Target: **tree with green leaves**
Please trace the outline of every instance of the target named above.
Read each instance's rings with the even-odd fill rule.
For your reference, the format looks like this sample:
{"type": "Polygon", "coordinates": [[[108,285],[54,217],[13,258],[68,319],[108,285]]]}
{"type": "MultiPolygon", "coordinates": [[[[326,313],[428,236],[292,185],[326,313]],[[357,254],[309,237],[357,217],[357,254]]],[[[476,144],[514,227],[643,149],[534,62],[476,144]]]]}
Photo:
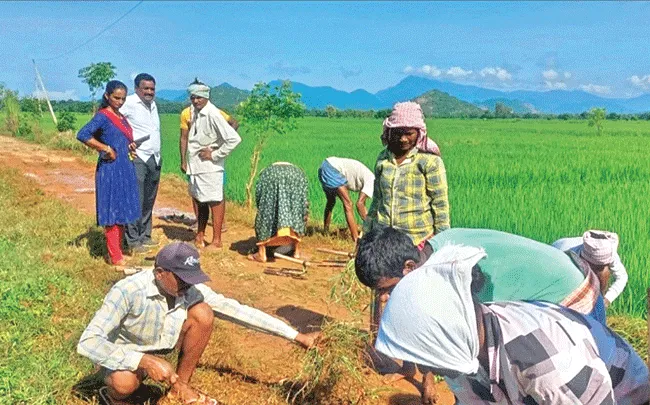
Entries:
{"type": "Polygon", "coordinates": [[[255,144],[251,161],[250,175],[246,187],[246,198],[248,207],[252,206],[253,198],[252,191],[254,179],[256,175],[261,154],[270,136],[274,134],[282,135],[296,128],[296,120],[304,115],[305,107],[301,100],[301,95],[293,92],[290,81],[284,81],[281,85],[271,89],[270,85],[262,82],[255,84],[248,98],[239,105],[236,112],[241,118],[241,124],[255,140],[255,144]]]}
{"type": "Polygon", "coordinates": [[[93,113],[96,109],[95,98],[97,91],[103,89],[106,83],[116,77],[116,68],[111,62],[101,62],[97,63],[91,63],[90,65],[79,70],[78,77],[84,80],[82,81],[87,84],[91,93],[91,98],[93,105],[93,113]]]}
{"type": "Polygon", "coordinates": [[[603,124],[606,119],[606,108],[593,108],[587,113],[588,125],[590,127],[594,127],[595,125],[598,135],[602,135],[603,131],[603,124]]]}
{"type": "Polygon", "coordinates": [[[20,112],[21,110],[17,91],[13,91],[7,88],[2,84],[0,84],[0,108],[4,114],[4,118],[5,128],[16,137],[20,122],[20,112]]]}

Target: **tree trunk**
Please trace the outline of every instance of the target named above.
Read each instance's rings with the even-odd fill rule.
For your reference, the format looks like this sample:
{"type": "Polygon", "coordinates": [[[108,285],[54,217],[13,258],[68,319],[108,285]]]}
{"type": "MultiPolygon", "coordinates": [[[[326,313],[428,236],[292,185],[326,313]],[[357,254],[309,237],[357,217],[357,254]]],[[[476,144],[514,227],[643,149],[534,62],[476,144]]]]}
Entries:
{"type": "Polygon", "coordinates": [[[260,156],[261,152],[261,142],[258,142],[254,149],[251,162],[251,168],[248,181],[246,185],[246,199],[247,207],[251,208],[253,204],[253,197],[252,190],[254,179],[256,174],[260,156]]]}

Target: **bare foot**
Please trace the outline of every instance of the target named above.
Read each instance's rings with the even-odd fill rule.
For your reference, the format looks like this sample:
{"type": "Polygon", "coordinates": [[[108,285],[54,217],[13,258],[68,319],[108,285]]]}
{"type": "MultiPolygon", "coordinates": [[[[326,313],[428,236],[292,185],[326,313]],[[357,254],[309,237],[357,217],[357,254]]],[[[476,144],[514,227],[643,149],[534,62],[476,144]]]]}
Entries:
{"type": "Polygon", "coordinates": [[[223,246],[222,243],[214,243],[215,242],[205,245],[205,251],[214,251],[221,250],[222,246],[223,246]]]}
{"type": "Polygon", "coordinates": [[[247,255],[247,259],[251,261],[257,261],[255,262],[265,263],[266,261],[267,260],[263,260],[260,256],[259,253],[254,253],[256,254],[251,254],[247,255]]]}
{"type": "Polygon", "coordinates": [[[197,249],[202,249],[206,246],[204,240],[202,239],[195,239],[194,244],[197,249]]]}
{"type": "Polygon", "coordinates": [[[113,263],[112,264],[113,269],[118,272],[123,272],[125,268],[126,268],[128,264],[126,260],[124,259],[120,260],[120,261],[113,263]]]}

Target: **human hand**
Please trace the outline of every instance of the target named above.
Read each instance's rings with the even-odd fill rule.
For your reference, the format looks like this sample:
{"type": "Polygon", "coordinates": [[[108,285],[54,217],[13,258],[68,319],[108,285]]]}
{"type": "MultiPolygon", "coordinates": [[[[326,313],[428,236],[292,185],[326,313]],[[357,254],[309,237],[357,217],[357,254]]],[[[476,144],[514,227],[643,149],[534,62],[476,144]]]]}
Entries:
{"type": "Polygon", "coordinates": [[[296,336],[295,341],[305,348],[309,348],[313,347],[320,336],[321,332],[312,332],[310,333],[305,333],[307,334],[300,333],[296,336]]]}
{"type": "Polygon", "coordinates": [[[163,359],[149,354],[145,354],[140,361],[139,367],[144,369],[152,379],[158,382],[166,382],[170,384],[174,384],[178,381],[178,376],[170,363],[163,359]]]}
{"type": "Polygon", "coordinates": [[[111,147],[107,145],[105,149],[102,151],[103,153],[102,159],[109,161],[113,161],[115,160],[117,156],[115,150],[111,147]]]}
{"type": "Polygon", "coordinates": [[[424,375],[423,380],[422,405],[432,405],[438,403],[439,396],[435,387],[435,378],[434,374],[430,372],[426,372],[424,375]]]}
{"type": "Polygon", "coordinates": [[[132,161],[133,160],[135,159],[137,155],[136,152],[137,146],[135,142],[131,142],[128,147],[129,153],[129,157],[132,161]]]}
{"type": "Polygon", "coordinates": [[[185,162],[181,162],[180,168],[183,173],[187,173],[187,163],[185,162]]]}
{"type": "Polygon", "coordinates": [[[611,303],[610,302],[607,298],[604,298],[604,302],[605,308],[608,308],[609,307],[611,303]]]}
{"type": "Polygon", "coordinates": [[[207,147],[202,149],[201,149],[199,153],[199,158],[202,160],[206,161],[208,160],[212,160],[212,154],[213,150],[211,148],[207,147]]]}

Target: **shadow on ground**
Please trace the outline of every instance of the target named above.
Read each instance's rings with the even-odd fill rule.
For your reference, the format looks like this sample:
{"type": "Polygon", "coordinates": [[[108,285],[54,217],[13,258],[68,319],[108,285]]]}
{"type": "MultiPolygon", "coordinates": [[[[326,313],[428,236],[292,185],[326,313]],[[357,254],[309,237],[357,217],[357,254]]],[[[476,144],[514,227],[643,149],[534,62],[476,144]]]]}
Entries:
{"type": "Polygon", "coordinates": [[[234,242],[230,245],[229,250],[238,252],[241,255],[245,256],[249,254],[254,253],[257,249],[257,239],[254,237],[250,237],[250,238],[234,242]]]}
{"type": "Polygon", "coordinates": [[[279,308],[275,311],[275,314],[285,319],[295,328],[302,333],[306,333],[320,331],[324,321],[332,321],[332,318],[328,317],[325,315],[312,311],[308,309],[291,305],[286,305],[279,308]]]}
{"type": "MultiPolygon", "coordinates": [[[[99,389],[105,385],[101,378],[96,372],[83,378],[72,387],[72,391],[75,396],[84,401],[95,404],[104,404],[99,395],[99,389]]],[[[164,393],[163,389],[159,386],[147,384],[142,384],[130,398],[134,405],[147,405],[156,404],[163,397],[164,393]]]]}
{"type": "Polygon", "coordinates": [[[421,400],[420,396],[413,394],[409,394],[400,393],[392,395],[389,399],[389,405],[421,405],[421,400]]]}
{"type": "Polygon", "coordinates": [[[166,237],[170,240],[178,240],[188,242],[194,240],[195,236],[194,232],[186,226],[178,225],[157,225],[153,228],[163,229],[162,230],[166,237]]]}
{"type": "Polygon", "coordinates": [[[68,242],[68,246],[74,246],[79,247],[83,246],[84,239],[90,256],[94,258],[100,257],[104,257],[106,254],[106,241],[103,232],[99,229],[95,227],[89,227],[86,232],[78,236],[73,240],[68,242]]]}

